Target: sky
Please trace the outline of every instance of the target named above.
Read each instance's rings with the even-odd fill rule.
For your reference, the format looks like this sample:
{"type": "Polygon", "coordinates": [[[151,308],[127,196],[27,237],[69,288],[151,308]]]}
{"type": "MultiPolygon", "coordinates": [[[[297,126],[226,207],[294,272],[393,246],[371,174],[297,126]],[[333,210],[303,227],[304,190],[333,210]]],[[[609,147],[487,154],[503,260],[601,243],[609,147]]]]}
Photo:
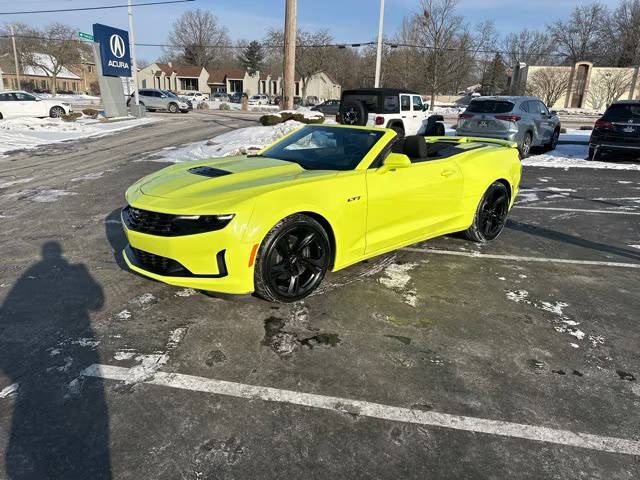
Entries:
{"type": "MultiPolygon", "coordinates": [[[[232,39],[261,40],[269,28],[281,28],[284,23],[284,10],[285,0],[197,0],[190,3],[134,7],[134,30],[136,43],[166,43],[173,21],[184,11],[198,8],[212,11],[227,28],[232,39]]],[[[374,40],[378,30],[379,0],[298,0],[298,27],[305,30],[329,29],[337,42],[356,43],[374,40]]],[[[499,33],[505,34],[525,28],[542,29],[551,21],[566,18],[577,5],[584,3],[579,0],[459,0],[458,11],[471,24],[493,19],[499,33]]],[[[21,22],[41,27],[53,22],[60,22],[74,26],[83,32],[92,33],[92,23],[101,23],[128,30],[127,8],[67,13],[19,15],[2,15],[1,13],[22,10],[87,7],[126,4],[126,0],[0,0],[0,25],[4,26],[12,22],[21,22]]],[[[419,11],[419,0],[385,0],[384,33],[391,36],[399,27],[404,17],[419,11]]],[[[152,61],[162,54],[162,49],[157,47],[137,47],[136,57],[152,61]]],[[[602,0],[604,4],[614,8],[620,0],[602,0]]],[[[157,0],[134,0],[134,2],[148,2],[157,0]]]]}

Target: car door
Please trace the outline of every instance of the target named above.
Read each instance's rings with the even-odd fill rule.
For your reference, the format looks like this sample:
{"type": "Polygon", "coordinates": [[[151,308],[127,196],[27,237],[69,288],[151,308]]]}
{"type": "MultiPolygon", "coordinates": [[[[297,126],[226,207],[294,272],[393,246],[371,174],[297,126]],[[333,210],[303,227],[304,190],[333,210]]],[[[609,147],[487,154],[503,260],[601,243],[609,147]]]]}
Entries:
{"type": "Polygon", "coordinates": [[[37,100],[35,96],[22,92],[15,92],[14,95],[17,101],[18,107],[19,115],[24,116],[35,116],[33,117],[47,116],[48,112],[44,114],[43,102],[37,100]]]}
{"type": "Polygon", "coordinates": [[[400,94],[400,108],[401,118],[404,125],[405,135],[410,135],[414,134],[413,129],[412,119],[413,113],[411,106],[411,95],[407,94],[400,94]]]}
{"type": "Polygon", "coordinates": [[[528,104],[529,115],[534,127],[534,131],[533,144],[537,145],[545,143],[545,131],[544,120],[540,108],[539,101],[532,100],[527,102],[528,104]]]}
{"type": "Polygon", "coordinates": [[[536,101],[540,113],[541,121],[541,128],[543,132],[544,143],[548,143],[551,139],[552,136],[555,129],[555,123],[553,117],[544,103],[540,101],[536,101]]]}
{"type": "Polygon", "coordinates": [[[15,117],[19,115],[19,106],[17,101],[13,93],[0,93],[0,112],[5,119],[15,117]]]}
{"type": "Polygon", "coordinates": [[[412,130],[413,134],[421,134],[424,130],[423,121],[425,117],[423,108],[423,104],[421,96],[417,95],[412,95],[412,130]]]}
{"type": "Polygon", "coordinates": [[[366,253],[372,253],[419,240],[443,231],[460,217],[462,201],[462,173],[454,157],[435,159],[412,164],[408,167],[384,172],[378,168],[367,169],[367,208],[366,253]]]}

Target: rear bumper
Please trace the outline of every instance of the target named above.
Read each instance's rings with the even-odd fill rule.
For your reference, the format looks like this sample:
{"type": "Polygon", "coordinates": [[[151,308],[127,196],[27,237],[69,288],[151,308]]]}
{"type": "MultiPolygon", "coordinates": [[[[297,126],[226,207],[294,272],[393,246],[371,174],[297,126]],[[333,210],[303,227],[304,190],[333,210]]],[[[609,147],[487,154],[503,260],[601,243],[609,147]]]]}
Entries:
{"type": "Polygon", "coordinates": [[[498,132],[494,133],[468,129],[456,129],[456,136],[463,136],[483,138],[491,138],[510,141],[519,142],[518,131],[498,132]]]}
{"type": "Polygon", "coordinates": [[[635,144],[631,143],[617,143],[605,141],[598,141],[597,139],[589,142],[589,148],[597,148],[611,150],[637,151],[640,151],[640,143],[635,144]]]}

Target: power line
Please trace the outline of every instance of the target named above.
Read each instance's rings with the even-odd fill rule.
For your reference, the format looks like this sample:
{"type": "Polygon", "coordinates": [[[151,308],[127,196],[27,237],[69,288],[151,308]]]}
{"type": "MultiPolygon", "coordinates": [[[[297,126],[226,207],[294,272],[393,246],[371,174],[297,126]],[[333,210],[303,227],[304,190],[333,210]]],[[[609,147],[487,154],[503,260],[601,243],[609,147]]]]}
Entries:
{"type": "MultiPolygon", "coordinates": [[[[123,5],[114,5],[108,6],[88,7],[76,8],[56,9],[42,10],[24,11],[4,12],[0,12],[0,15],[18,15],[27,14],[50,13],[85,11],[107,9],[124,8],[128,8],[128,3],[123,5]]],[[[146,6],[170,4],[192,2],[196,0],[164,0],[166,1],[137,3],[130,5],[133,6],[146,6]]]]}

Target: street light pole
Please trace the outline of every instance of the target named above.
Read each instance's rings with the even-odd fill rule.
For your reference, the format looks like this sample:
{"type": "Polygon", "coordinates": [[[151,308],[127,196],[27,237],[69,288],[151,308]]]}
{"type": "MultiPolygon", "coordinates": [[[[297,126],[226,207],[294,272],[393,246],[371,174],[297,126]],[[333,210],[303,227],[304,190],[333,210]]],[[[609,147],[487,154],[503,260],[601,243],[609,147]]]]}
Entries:
{"type": "Polygon", "coordinates": [[[21,88],[20,82],[21,83],[20,75],[19,70],[19,66],[15,42],[14,31],[13,25],[9,25],[12,42],[13,50],[15,66],[15,70],[17,81],[17,89],[21,88]]]}
{"type": "Polygon", "coordinates": [[[384,0],[380,0],[379,28],[378,33],[377,52],[376,59],[375,82],[374,87],[377,88],[380,86],[381,58],[382,50],[383,22],[384,16],[384,0]]]}
{"type": "Polygon", "coordinates": [[[283,99],[285,109],[293,109],[294,105],[293,99],[295,92],[295,59],[296,37],[296,28],[297,0],[286,0],[285,23],[285,32],[284,39],[285,43],[284,54],[284,86],[283,99]]]}
{"type": "Polygon", "coordinates": [[[130,49],[132,66],[132,75],[134,87],[134,91],[135,105],[139,107],[139,98],[137,78],[137,67],[135,55],[135,48],[133,23],[132,8],[132,0],[128,0],[129,33],[130,49]]]}

